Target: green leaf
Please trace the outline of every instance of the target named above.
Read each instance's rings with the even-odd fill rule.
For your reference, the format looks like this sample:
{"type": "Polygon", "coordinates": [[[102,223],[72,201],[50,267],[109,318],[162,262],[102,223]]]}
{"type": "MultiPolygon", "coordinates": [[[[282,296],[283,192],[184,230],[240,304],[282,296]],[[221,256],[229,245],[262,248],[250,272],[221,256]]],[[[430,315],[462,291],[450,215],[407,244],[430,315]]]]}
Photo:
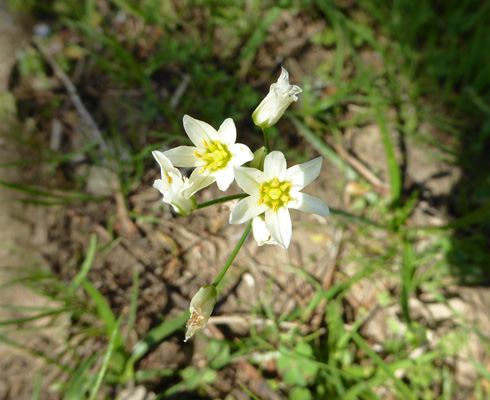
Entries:
{"type": "Polygon", "coordinates": [[[313,398],[311,393],[309,389],[300,387],[295,387],[290,391],[289,398],[292,400],[310,400],[313,398]]]}

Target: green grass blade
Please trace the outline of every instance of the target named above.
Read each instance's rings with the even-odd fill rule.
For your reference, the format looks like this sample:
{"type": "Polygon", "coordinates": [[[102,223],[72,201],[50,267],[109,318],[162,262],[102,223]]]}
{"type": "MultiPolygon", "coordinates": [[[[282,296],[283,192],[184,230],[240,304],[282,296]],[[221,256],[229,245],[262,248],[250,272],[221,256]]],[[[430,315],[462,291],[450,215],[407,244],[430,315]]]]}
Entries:
{"type": "Polygon", "coordinates": [[[319,153],[327,159],[341,171],[344,171],[348,176],[353,177],[359,177],[356,171],[340,157],[340,155],[327,145],[325,141],[319,137],[301,121],[297,117],[291,116],[290,118],[298,130],[298,131],[310,144],[319,153]]]}
{"type": "Polygon", "coordinates": [[[404,318],[407,324],[411,326],[411,320],[408,302],[412,289],[413,276],[415,268],[413,249],[410,244],[405,240],[403,244],[402,277],[402,287],[400,296],[402,312],[404,318]]]}
{"type": "Polygon", "coordinates": [[[32,196],[38,196],[47,198],[58,199],[58,201],[54,201],[50,202],[45,200],[25,199],[19,200],[25,203],[29,203],[41,205],[55,205],[68,203],[75,200],[80,200],[84,201],[96,199],[96,196],[91,195],[84,193],[71,192],[61,193],[53,193],[38,189],[32,187],[27,185],[17,184],[0,180],[0,185],[8,188],[14,190],[28,194],[32,196]]]}
{"type": "Polygon", "coordinates": [[[40,373],[36,378],[33,385],[33,389],[31,397],[31,400],[39,400],[41,393],[41,387],[42,377],[42,373],[40,373]]]}
{"type": "Polygon", "coordinates": [[[240,386],[245,392],[245,393],[249,395],[251,399],[256,400],[262,400],[259,397],[254,394],[251,390],[244,386],[244,384],[240,384],[240,386]]]}
{"type": "Polygon", "coordinates": [[[84,395],[88,389],[88,388],[92,386],[92,380],[89,376],[89,370],[94,364],[100,355],[94,354],[86,360],[81,363],[78,367],[74,374],[72,375],[70,383],[64,394],[64,400],[80,400],[82,395],[85,397],[84,395]]]}
{"type": "Polygon", "coordinates": [[[30,348],[14,341],[1,334],[0,335],[0,342],[2,342],[9,346],[22,350],[27,352],[33,356],[43,359],[47,363],[56,366],[65,372],[72,373],[71,369],[58,361],[50,357],[39,351],[30,348]]]}
{"type": "Polygon", "coordinates": [[[364,340],[359,334],[355,332],[351,332],[350,335],[354,342],[372,359],[374,363],[390,377],[393,382],[398,389],[403,394],[406,399],[416,400],[416,397],[412,393],[409,388],[405,383],[395,376],[388,366],[367,344],[364,340]]]}
{"type": "Polygon", "coordinates": [[[37,319],[42,318],[53,315],[58,314],[69,311],[73,311],[75,309],[68,307],[64,308],[56,309],[48,311],[32,316],[15,319],[0,321],[0,326],[5,326],[17,324],[23,324],[37,319]]]}
{"type": "Polygon", "coordinates": [[[131,352],[131,360],[135,362],[145,355],[150,348],[164,339],[176,331],[182,328],[189,318],[189,312],[185,312],[175,317],[168,319],[158,326],[152,329],[145,337],[145,338],[136,343],[131,352]]]}
{"type": "Polygon", "coordinates": [[[30,195],[36,196],[40,196],[52,198],[61,198],[58,195],[41,190],[30,187],[30,186],[12,183],[1,180],[0,181],[0,185],[18,191],[26,193],[30,195]]]}
{"type": "Polygon", "coordinates": [[[92,265],[95,255],[97,244],[97,234],[92,234],[90,239],[90,243],[87,252],[86,256],[79,273],[75,277],[69,288],[68,293],[71,294],[80,286],[87,275],[92,265]]]}
{"type": "Polygon", "coordinates": [[[479,362],[473,359],[471,359],[470,362],[481,375],[484,378],[489,382],[490,382],[490,373],[486,367],[485,367],[479,362]]]}
{"type": "Polygon", "coordinates": [[[150,370],[141,370],[136,372],[135,375],[135,381],[137,382],[141,382],[156,378],[163,377],[171,377],[177,374],[179,372],[173,369],[152,369],[150,370]]]}
{"type": "MultiPolygon", "coordinates": [[[[81,284],[87,293],[94,302],[96,307],[97,313],[99,317],[103,322],[106,329],[106,333],[108,337],[112,334],[115,328],[116,324],[116,319],[108,303],[101,293],[87,280],[83,280],[81,284]]],[[[119,348],[122,344],[122,338],[118,334],[116,343],[119,348]]]]}
{"type": "Polygon", "coordinates": [[[0,163],[0,168],[7,167],[17,167],[31,165],[38,165],[44,163],[52,164],[56,164],[56,165],[68,162],[77,156],[81,154],[87,153],[91,151],[97,147],[98,143],[94,141],[89,143],[74,151],[68,153],[46,158],[31,158],[24,160],[13,161],[11,162],[0,163]]]}
{"type": "Polygon", "coordinates": [[[130,333],[133,328],[136,319],[137,307],[138,293],[139,279],[139,275],[136,270],[133,275],[133,284],[130,303],[130,309],[128,317],[127,328],[127,335],[126,342],[129,338],[130,333]]]}
{"type": "Polygon", "coordinates": [[[125,365],[124,371],[122,373],[120,379],[121,382],[126,382],[133,379],[135,377],[134,364],[144,356],[150,349],[154,345],[160,342],[177,330],[182,328],[189,317],[189,313],[185,312],[178,316],[170,319],[168,319],[158,326],[154,328],[141,340],[135,344],[131,352],[130,356],[125,365]]]}
{"type": "Polygon", "coordinates": [[[120,334],[119,330],[122,319],[121,316],[114,325],[112,330],[110,333],[110,339],[103,361],[102,365],[96,377],[96,381],[90,396],[88,400],[94,400],[99,390],[108,367],[114,349],[118,346],[117,343],[120,338],[120,334]]]}
{"type": "Polygon", "coordinates": [[[402,181],[401,170],[395,155],[394,147],[387,127],[386,120],[384,117],[379,99],[375,98],[373,94],[373,105],[374,103],[376,117],[380,130],[382,142],[384,146],[387,159],[388,168],[390,180],[391,194],[391,200],[394,205],[399,205],[401,199],[402,185],[402,181]]]}
{"type": "Polygon", "coordinates": [[[258,23],[252,31],[252,33],[250,37],[243,47],[238,61],[242,64],[240,72],[241,76],[245,74],[254,59],[260,45],[264,42],[267,37],[268,29],[280,15],[282,10],[278,7],[271,7],[266,13],[266,15],[261,18],[258,23]]]}

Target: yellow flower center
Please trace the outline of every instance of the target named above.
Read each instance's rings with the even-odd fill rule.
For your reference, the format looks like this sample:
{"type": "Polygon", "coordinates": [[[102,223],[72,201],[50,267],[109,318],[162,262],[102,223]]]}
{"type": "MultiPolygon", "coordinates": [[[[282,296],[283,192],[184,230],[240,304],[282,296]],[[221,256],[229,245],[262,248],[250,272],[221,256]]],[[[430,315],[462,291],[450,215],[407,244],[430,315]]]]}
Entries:
{"type": "Polygon", "coordinates": [[[280,182],[278,178],[276,178],[269,182],[260,185],[261,194],[261,198],[259,202],[259,206],[265,203],[265,204],[275,212],[278,208],[282,207],[287,206],[290,200],[290,194],[289,196],[290,189],[293,185],[289,182],[285,181],[280,182]]]}
{"type": "Polygon", "coordinates": [[[208,143],[203,137],[203,143],[206,148],[205,152],[202,154],[195,152],[194,153],[197,158],[202,158],[206,163],[200,171],[201,174],[208,170],[212,172],[225,168],[228,162],[231,160],[232,156],[227,147],[227,145],[222,143],[218,140],[208,143]]]}

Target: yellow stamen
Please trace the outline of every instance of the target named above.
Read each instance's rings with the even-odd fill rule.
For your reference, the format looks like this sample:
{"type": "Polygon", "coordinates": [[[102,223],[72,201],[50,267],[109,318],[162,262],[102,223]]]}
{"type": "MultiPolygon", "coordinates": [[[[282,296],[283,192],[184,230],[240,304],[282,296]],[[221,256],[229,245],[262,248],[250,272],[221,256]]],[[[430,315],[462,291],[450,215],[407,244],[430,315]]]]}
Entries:
{"type": "Polygon", "coordinates": [[[263,204],[264,200],[265,199],[261,198],[258,204],[259,206],[263,204]]]}
{"type": "Polygon", "coordinates": [[[208,144],[205,138],[202,139],[202,140],[205,147],[208,147],[208,144]]]}
{"type": "Polygon", "coordinates": [[[172,178],[168,175],[170,174],[166,174],[168,181],[169,184],[173,183],[172,182],[172,178]]]}
{"type": "Polygon", "coordinates": [[[275,213],[279,208],[283,207],[287,207],[290,201],[290,194],[289,196],[290,187],[295,186],[289,182],[285,181],[280,181],[277,177],[272,180],[258,185],[261,193],[261,199],[258,205],[265,204],[275,213]]]}
{"type": "Polygon", "coordinates": [[[201,158],[202,157],[199,153],[198,154],[195,150],[194,153],[196,157],[197,158],[201,158]]]}
{"type": "Polygon", "coordinates": [[[206,165],[198,172],[201,174],[203,174],[207,168],[207,165],[206,165]]]}

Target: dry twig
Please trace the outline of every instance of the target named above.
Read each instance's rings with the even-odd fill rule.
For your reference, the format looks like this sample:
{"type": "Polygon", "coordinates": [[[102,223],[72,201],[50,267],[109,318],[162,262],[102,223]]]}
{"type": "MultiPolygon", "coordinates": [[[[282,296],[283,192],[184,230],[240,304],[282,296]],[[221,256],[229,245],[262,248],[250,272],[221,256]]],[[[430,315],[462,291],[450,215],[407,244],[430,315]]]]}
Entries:
{"type": "Polygon", "coordinates": [[[350,165],[362,176],[379,191],[383,192],[387,192],[390,188],[388,184],[384,182],[379,178],[367,167],[360,161],[355,157],[347,152],[342,146],[336,143],[329,143],[341,157],[350,165]]]}
{"type": "MultiPolygon", "coordinates": [[[[86,134],[89,140],[97,142],[102,155],[110,151],[95,121],[83,103],[79,95],[75,86],[56,61],[48,51],[44,47],[39,38],[34,38],[33,42],[40,53],[53,70],[56,77],[61,81],[67,92],[76,110],[86,127],[86,134]]],[[[117,207],[117,214],[119,218],[123,232],[130,237],[137,233],[138,231],[127,211],[122,193],[120,182],[117,176],[113,172],[111,180],[111,184],[113,189],[117,207]]],[[[114,162],[112,156],[108,167],[113,167],[114,162]]],[[[116,168],[109,168],[110,171],[114,171],[116,168]]]]}

